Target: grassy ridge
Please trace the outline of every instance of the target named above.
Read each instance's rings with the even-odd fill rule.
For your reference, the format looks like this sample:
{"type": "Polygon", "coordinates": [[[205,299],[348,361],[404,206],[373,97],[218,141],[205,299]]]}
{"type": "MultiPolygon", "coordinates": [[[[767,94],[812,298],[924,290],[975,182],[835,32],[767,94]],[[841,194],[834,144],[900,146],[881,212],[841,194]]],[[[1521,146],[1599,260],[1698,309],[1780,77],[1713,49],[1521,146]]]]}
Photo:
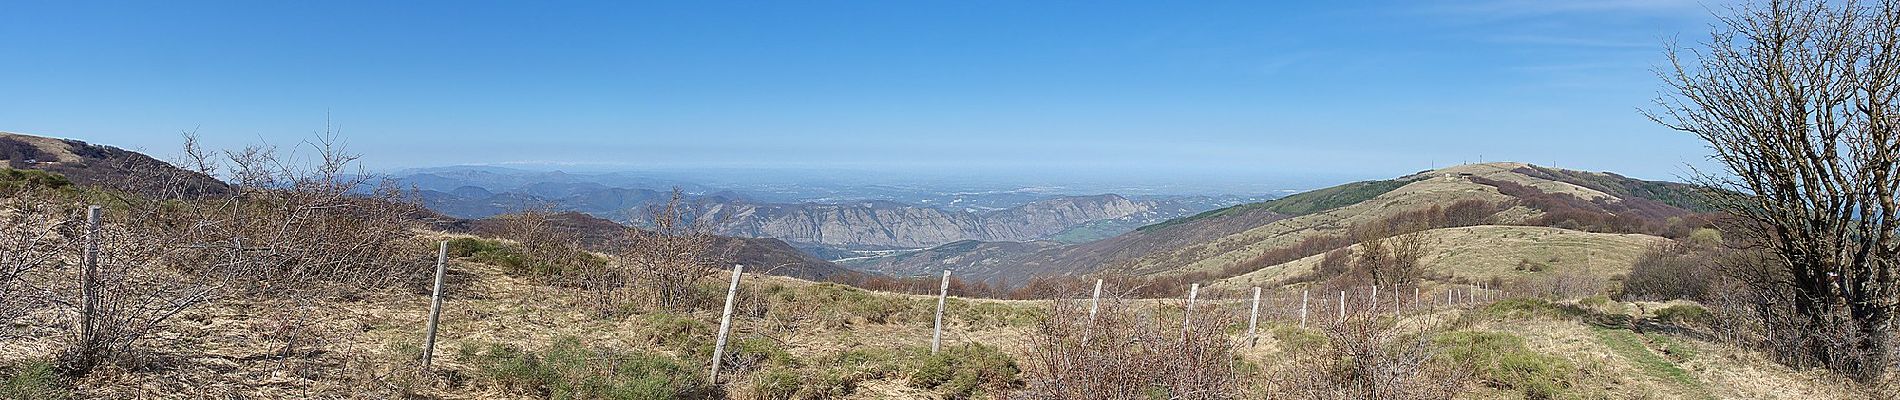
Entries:
{"type": "Polygon", "coordinates": [[[1141,227],[1137,231],[1148,231],[1162,229],[1204,219],[1262,210],[1293,216],[1317,213],[1365,201],[1386,193],[1412,182],[1411,180],[1374,180],[1355,182],[1296,194],[1264,202],[1244,204],[1205,212],[1191,216],[1173,219],[1159,223],[1141,227]]]}
{"type": "Polygon", "coordinates": [[[1697,212],[1709,212],[1716,210],[1710,203],[1708,188],[1702,186],[1672,182],[1639,180],[1609,173],[1600,174],[1551,168],[1533,166],[1515,171],[1532,177],[1569,183],[1625,198],[1633,197],[1651,200],[1686,210],[1697,212]]]}

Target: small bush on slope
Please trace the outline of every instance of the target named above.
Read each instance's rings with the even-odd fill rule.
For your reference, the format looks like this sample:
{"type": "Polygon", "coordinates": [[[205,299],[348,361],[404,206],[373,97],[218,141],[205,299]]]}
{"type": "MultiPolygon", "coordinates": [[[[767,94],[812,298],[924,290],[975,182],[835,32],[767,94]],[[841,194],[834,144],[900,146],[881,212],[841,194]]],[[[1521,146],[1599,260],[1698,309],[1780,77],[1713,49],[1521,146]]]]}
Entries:
{"type": "Polygon", "coordinates": [[[1524,339],[1507,333],[1485,332],[1453,332],[1440,335],[1433,341],[1444,348],[1443,357],[1456,364],[1467,366],[1488,385],[1517,391],[1529,399],[1550,399],[1562,394],[1574,385],[1573,380],[1577,369],[1573,364],[1561,358],[1536,353],[1526,348],[1524,339]]]}
{"type": "Polygon", "coordinates": [[[939,354],[923,357],[910,377],[910,385],[919,388],[932,389],[950,398],[969,398],[979,393],[997,395],[1018,385],[1018,366],[1013,358],[994,347],[976,343],[968,343],[947,348],[939,354]]]}
{"type": "MultiPolygon", "coordinates": [[[[845,397],[855,392],[859,384],[865,381],[892,377],[904,369],[906,363],[914,364],[912,357],[898,351],[883,349],[855,349],[821,359],[815,363],[797,368],[787,367],[773,367],[759,372],[748,378],[748,391],[752,398],[766,400],[789,399],[828,399],[845,397]]],[[[920,349],[911,353],[922,354],[920,349]]]]}
{"type": "Polygon", "coordinates": [[[696,398],[708,395],[711,389],[700,376],[700,368],[665,355],[643,352],[620,352],[587,348],[577,338],[563,337],[556,340],[548,350],[538,353],[508,345],[490,344],[484,347],[464,347],[460,355],[461,361],[475,367],[480,374],[506,389],[531,392],[557,399],[657,399],[696,398]]]}
{"type": "Polygon", "coordinates": [[[0,399],[39,400],[49,400],[66,399],[71,397],[70,391],[52,364],[44,362],[29,362],[0,369],[0,399]]]}

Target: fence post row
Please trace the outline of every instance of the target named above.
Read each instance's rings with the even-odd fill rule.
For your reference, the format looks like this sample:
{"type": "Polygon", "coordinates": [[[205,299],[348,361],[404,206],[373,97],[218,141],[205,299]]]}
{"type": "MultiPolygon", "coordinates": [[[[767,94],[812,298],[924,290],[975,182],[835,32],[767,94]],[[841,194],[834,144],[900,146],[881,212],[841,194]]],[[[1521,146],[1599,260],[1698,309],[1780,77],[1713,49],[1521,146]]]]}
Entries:
{"type": "Polygon", "coordinates": [[[931,353],[934,355],[939,352],[941,340],[943,315],[946,302],[951,270],[946,269],[943,273],[940,285],[940,294],[935,316],[931,353]]]}
{"type": "Polygon", "coordinates": [[[444,287],[446,263],[446,254],[448,241],[439,241],[438,254],[430,310],[427,323],[425,343],[422,364],[424,370],[431,368],[432,364],[433,349],[435,345],[442,305],[442,298],[444,287]]]}
{"type": "Polygon", "coordinates": [[[718,332],[713,355],[711,373],[709,382],[717,384],[719,371],[722,363],[723,349],[727,341],[727,337],[731,324],[731,315],[733,311],[737,290],[743,271],[743,264],[734,264],[731,281],[722,313],[720,327],[718,332]]]}

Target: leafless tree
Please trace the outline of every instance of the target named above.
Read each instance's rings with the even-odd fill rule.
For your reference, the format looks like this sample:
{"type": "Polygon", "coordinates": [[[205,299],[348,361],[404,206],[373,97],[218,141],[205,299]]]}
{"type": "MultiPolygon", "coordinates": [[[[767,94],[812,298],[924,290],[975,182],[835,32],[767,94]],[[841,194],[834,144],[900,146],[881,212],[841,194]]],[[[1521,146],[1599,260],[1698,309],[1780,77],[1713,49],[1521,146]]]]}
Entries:
{"type": "Polygon", "coordinates": [[[1891,363],[1891,325],[1900,287],[1895,269],[1900,250],[1895,238],[1900,209],[1893,193],[1900,188],[1900,119],[1895,96],[1900,96],[1900,5],[1891,0],[1871,4],[1809,0],[1769,0],[1764,4],[1742,7],[1722,17],[1701,49],[1670,48],[1670,66],[1658,72],[1671,90],[1648,115],[1659,123],[1705,140],[1725,171],[1701,176],[1708,183],[1740,194],[1718,198],[1721,206],[1744,222],[1729,232],[1758,235],[1747,239],[1772,254],[1777,273],[1755,275],[1752,284],[1767,293],[1786,293],[1765,301],[1785,302],[1803,326],[1844,335],[1811,335],[1797,346],[1802,358],[1864,379],[1879,376],[1891,363]]]}
{"type": "Polygon", "coordinates": [[[1399,229],[1402,233],[1392,237],[1380,224],[1372,224],[1354,229],[1354,236],[1359,241],[1353,264],[1354,268],[1366,275],[1372,285],[1383,286],[1408,285],[1416,282],[1421,272],[1420,263],[1427,251],[1426,240],[1421,228],[1409,228],[1399,229]]]}
{"type": "Polygon", "coordinates": [[[1362,238],[1358,244],[1354,259],[1354,268],[1368,277],[1373,285],[1383,286],[1388,281],[1393,280],[1388,267],[1392,264],[1392,252],[1388,248],[1386,239],[1382,230],[1372,229],[1355,229],[1355,236],[1362,238]]]}

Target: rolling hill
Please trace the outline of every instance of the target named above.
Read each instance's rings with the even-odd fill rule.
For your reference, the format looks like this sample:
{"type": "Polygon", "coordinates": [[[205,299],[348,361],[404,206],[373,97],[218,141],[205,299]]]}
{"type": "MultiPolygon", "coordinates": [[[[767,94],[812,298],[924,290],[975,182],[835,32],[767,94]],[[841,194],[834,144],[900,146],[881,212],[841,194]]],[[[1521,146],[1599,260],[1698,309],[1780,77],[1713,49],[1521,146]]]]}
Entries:
{"type": "MultiPolygon", "coordinates": [[[[1557,169],[1526,164],[1501,162],[1463,165],[1419,172],[1387,180],[1356,182],[1297,194],[1270,201],[1233,206],[1147,226],[1105,240],[1063,246],[957,245],[924,250],[930,257],[905,257],[901,254],[851,262],[867,271],[912,271],[969,265],[961,275],[982,279],[1001,279],[1017,283],[1036,276],[1114,275],[1214,277],[1237,275],[1310,255],[1305,253],[1283,261],[1268,256],[1285,257],[1291,249],[1323,250],[1351,244],[1348,231],[1356,225],[1393,222],[1396,218],[1411,218],[1427,210],[1461,207],[1484,209],[1482,216],[1460,224],[1551,225],[1574,231],[1662,230],[1674,219],[1690,216],[1697,210],[1698,187],[1678,183],[1637,180],[1614,174],[1557,169]],[[954,253],[982,249],[981,260],[954,253]]],[[[1603,248],[1605,254],[1628,249],[1603,248]]]]}
{"type": "Polygon", "coordinates": [[[149,193],[162,190],[179,190],[189,194],[211,194],[224,193],[229,186],[213,177],[183,169],[144,154],[111,146],[92,144],[80,140],[53,138],[0,131],[0,157],[4,157],[7,168],[41,170],[60,174],[78,184],[106,187],[137,193],[149,193]]]}

